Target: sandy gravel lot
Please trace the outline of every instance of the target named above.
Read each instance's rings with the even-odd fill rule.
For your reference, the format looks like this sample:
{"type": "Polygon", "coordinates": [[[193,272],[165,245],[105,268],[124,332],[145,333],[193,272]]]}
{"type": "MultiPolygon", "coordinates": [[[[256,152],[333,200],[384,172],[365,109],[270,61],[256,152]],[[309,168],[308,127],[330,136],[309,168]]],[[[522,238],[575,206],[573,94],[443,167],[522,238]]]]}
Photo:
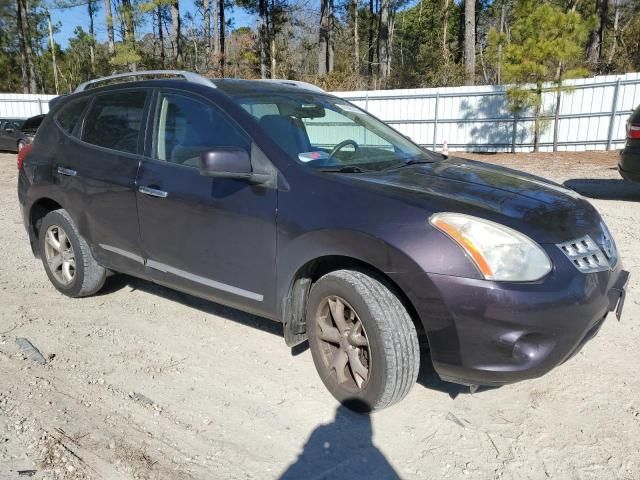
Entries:
{"type": "Polygon", "coordinates": [[[17,208],[15,154],[0,155],[0,479],[29,478],[46,479],[305,479],[376,478],[640,479],[640,286],[640,187],[621,180],[615,170],[615,153],[482,156],[478,158],[522,169],[558,180],[588,196],[603,214],[615,236],[626,268],[632,272],[624,315],[620,323],[611,315],[598,336],[569,362],[540,379],[473,394],[437,379],[424,363],[419,383],[401,404],[367,418],[340,409],[317,377],[308,349],[289,350],[283,342],[279,325],[119,274],[110,278],[102,294],[78,301],[63,297],[50,285],[39,261],[32,258],[17,208]],[[43,367],[23,357],[15,341],[18,337],[28,338],[48,360],[43,367]]]}

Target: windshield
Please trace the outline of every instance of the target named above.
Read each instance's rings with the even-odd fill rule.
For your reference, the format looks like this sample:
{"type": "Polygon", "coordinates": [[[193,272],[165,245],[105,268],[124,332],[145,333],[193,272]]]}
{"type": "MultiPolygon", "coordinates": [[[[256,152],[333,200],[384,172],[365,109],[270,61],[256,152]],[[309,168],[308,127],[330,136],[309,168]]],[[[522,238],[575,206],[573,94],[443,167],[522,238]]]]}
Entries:
{"type": "Polygon", "coordinates": [[[296,161],[309,167],[324,170],[378,170],[404,165],[408,162],[430,162],[441,160],[440,156],[421,148],[402,135],[357,107],[343,100],[325,95],[305,92],[294,94],[288,93],[284,94],[275,93],[235,96],[234,100],[255,117],[262,129],[296,161]]]}

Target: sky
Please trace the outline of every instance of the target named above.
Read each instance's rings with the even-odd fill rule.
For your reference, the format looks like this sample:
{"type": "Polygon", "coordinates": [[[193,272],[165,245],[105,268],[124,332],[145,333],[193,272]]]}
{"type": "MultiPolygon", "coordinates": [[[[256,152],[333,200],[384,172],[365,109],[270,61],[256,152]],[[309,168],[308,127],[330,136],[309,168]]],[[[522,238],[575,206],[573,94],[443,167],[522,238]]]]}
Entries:
{"type": "MultiPolygon", "coordinates": [[[[56,43],[60,44],[64,49],[68,44],[68,39],[74,36],[74,29],[78,26],[82,26],[85,31],[88,31],[89,20],[86,4],[78,7],[66,9],[56,9],[51,11],[52,16],[52,20],[59,30],[54,34],[56,43]]],[[[252,26],[255,21],[254,17],[237,7],[225,11],[227,19],[231,19],[233,28],[245,26],[252,26]]],[[[95,30],[98,42],[106,42],[107,38],[105,20],[104,14],[103,1],[96,2],[100,8],[95,17],[95,30]]],[[[181,14],[183,18],[189,12],[195,15],[196,11],[193,0],[181,0],[180,4],[181,14]]],[[[151,31],[152,25],[150,20],[140,27],[137,32],[138,38],[143,34],[151,31]]],[[[188,24],[184,22],[183,26],[188,28],[188,24]]]]}

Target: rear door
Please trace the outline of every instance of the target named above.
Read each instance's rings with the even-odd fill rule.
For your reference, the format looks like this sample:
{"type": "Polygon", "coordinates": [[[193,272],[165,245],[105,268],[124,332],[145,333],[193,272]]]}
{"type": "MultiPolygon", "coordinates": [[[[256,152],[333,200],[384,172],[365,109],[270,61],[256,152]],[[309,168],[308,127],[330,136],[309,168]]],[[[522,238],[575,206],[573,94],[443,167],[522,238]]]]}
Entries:
{"type": "Polygon", "coordinates": [[[64,207],[69,209],[82,234],[89,242],[98,261],[104,265],[120,271],[144,275],[144,267],[137,216],[136,197],[136,179],[141,159],[140,151],[144,142],[144,120],[150,101],[151,91],[142,88],[116,90],[90,97],[81,98],[63,106],[55,118],[57,125],[69,134],[67,141],[59,143],[59,150],[55,156],[54,176],[68,197],[64,207]],[[79,114],[83,114],[84,121],[77,122],[79,114]]]}
{"type": "Polygon", "coordinates": [[[274,310],[276,234],[275,222],[277,193],[275,189],[254,185],[245,180],[206,177],[199,174],[199,157],[202,152],[219,147],[238,147],[251,151],[251,139],[223,112],[209,100],[193,94],[172,90],[160,90],[156,98],[152,143],[149,157],[143,160],[138,182],[138,207],[142,240],[148,266],[154,279],[188,292],[268,316],[274,310]]]}

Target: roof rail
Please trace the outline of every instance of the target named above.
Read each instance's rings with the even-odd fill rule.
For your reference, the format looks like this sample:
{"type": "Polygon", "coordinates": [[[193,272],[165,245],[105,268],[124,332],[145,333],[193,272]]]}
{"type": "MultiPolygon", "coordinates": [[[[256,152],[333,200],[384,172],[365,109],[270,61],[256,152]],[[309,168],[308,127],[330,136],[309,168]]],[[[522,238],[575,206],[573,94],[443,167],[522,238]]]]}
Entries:
{"type": "Polygon", "coordinates": [[[134,77],[134,81],[136,77],[153,76],[163,76],[172,75],[177,77],[181,77],[188,82],[196,83],[214,88],[216,88],[212,81],[198,74],[192,72],[177,70],[152,70],[148,71],[142,71],[122,73],[96,79],[90,80],[81,84],[75,89],[74,93],[85,91],[87,88],[103,82],[107,82],[114,79],[130,77],[134,77]]]}
{"type": "Polygon", "coordinates": [[[301,81],[282,79],[264,79],[260,81],[276,83],[293,86],[303,89],[319,92],[326,92],[323,89],[313,84],[307,82],[301,81]]]}

